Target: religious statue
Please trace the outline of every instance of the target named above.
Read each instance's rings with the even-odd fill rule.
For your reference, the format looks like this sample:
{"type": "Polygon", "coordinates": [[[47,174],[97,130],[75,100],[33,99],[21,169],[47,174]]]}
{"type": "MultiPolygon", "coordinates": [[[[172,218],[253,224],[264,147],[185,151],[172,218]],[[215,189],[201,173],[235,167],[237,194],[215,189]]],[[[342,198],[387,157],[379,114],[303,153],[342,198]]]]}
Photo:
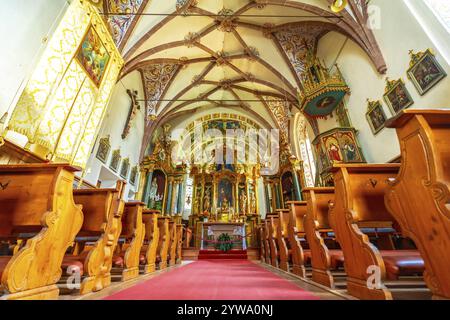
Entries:
{"type": "Polygon", "coordinates": [[[250,214],[255,214],[256,212],[256,198],[254,192],[251,192],[250,195],[250,214]]]}
{"type": "Polygon", "coordinates": [[[149,201],[150,199],[149,207],[153,209],[155,207],[157,199],[158,186],[157,182],[157,178],[155,176],[152,181],[149,193],[149,201]]]}
{"type": "Polygon", "coordinates": [[[241,192],[239,199],[239,210],[241,215],[245,215],[247,210],[247,197],[245,192],[241,192]]]}
{"type": "Polygon", "coordinates": [[[226,212],[227,211],[229,210],[229,202],[227,198],[225,197],[222,202],[222,211],[226,212]]]}
{"type": "Polygon", "coordinates": [[[200,202],[198,198],[197,197],[194,201],[193,206],[194,211],[193,209],[194,214],[199,214],[200,212],[200,202]]]}
{"type": "Polygon", "coordinates": [[[203,202],[203,208],[204,212],[209,213],[210,213],[211,205],[211,194],[209,189],[207,190],[206,190],[203,202]]]}

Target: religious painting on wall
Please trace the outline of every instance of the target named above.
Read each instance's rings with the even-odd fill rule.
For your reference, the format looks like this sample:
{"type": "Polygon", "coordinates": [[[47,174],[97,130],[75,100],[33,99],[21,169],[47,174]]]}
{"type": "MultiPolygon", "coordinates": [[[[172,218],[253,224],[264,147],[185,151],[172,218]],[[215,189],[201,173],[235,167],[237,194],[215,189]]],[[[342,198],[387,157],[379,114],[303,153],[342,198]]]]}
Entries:
{"type": "Polygon", "coordinates": [[[110,169],[114,171],[114,172],[118,172],[119,164],[120,166],[121,156],[119,148],[117,151],[116,149],[113,153],[110,165],[110,169]]]}
{"type": "Polygon", "coordinates": [[[123,179],[127,179],[130,167],[130,163],[128,158],[127,158],[122,161],[121,171],[120,169],[120,175],[123,179]]]}
{"type": "Polygon", "coordinates": [[[111,147],[110,142],[110,138],[108,135],[107,137],[100,139],[99,146],[96,156],[96,158],[100,160],[102,163],[106,163],[108,158],[111,147]]]}
{"type": "Polygon", "coordinates": [[[402,79],[391,81],[388,79],[386,79],[387,83],[384,98],[389,108],[393,115],[397,114],[402,110],[407,108],[411,106],[414,102],[405,85],[402,79]]]}
{"type": "Polygon", "coordinates": [[[108,64],[110,59],[110,55],[101,40],[94,28],[91,26],[82,42],[80,47],[76,55],[77,60],[97,87],[99,87],[106,72],[108,64]]]}
{"type": "Polygon", "coordinates": [[[340,131],[338,134],[339,139],[341,148],[345,163],[358,163],[365,162],[361,154],[360,150],[356,141],[355,136],[353,131],[340,131]]]}
{"type": "Polygon", "coordinates": [[[152,176],[152,180],[149,191],[148,198],[148,205],[147,203],[149,209],[158,210],[162,211],[165,191],[166,182],[166,178],[165,173],[159,170],[155,170],[152,176]]]}
{"type": "Polygon", "coordinates": [[[368,110],[366,114],[367,121],[368,121],[371,129],[374,135],[375,135],[381,131],[385,126],[385,122],[387,121],[387,118],[385,113],[379,100],[374,102],[369,101],[368,106],[368,110]]]}
{"type": "Polygon", "coordinates": [[[288,201],[295,201],[294,185],[293,181],[293,177],[292,173],[289,171],[283,174],[281,178],[282,191],[285,208],[290,208],[287,204],[288,201]]]}
{"type": "Polygon", "coordinates": [[[138,172],[138,166],[134,166],[131,171],[130,180],[130,184],[134,186],[136,185],[137,176],[138,172]]]}
{"type": "Polygon", "coordinates": [[[229,212],[231,207],[233,206],[233,189],[231,181],[227,179],[223,179],[219,182],[218,187],[219,196],[218,199],[218,206],[222,212],[229,212]]]}
{"type": "Polygon", "coordinates": [[[410,67],[407,72],[408,78],[412,80],[420,95],[424,95],[426,93],[436,85],[440,81],[447,76],[446,72],[438,62],[435,56],[429,48],[424,52],[420,52],[414,55],[413,51],[410,51],[411,58],[410,67]]]}
{"type": "Polygon", "coordinates": [[[323,144],[325,147],[329,160],[331,164],[335,163],[339,163],[343,162],[343,158],[342,153],[339,146],[339,142],[337,139],[334,135],[330,135],[330,136],[323,137],[323,144]]]}

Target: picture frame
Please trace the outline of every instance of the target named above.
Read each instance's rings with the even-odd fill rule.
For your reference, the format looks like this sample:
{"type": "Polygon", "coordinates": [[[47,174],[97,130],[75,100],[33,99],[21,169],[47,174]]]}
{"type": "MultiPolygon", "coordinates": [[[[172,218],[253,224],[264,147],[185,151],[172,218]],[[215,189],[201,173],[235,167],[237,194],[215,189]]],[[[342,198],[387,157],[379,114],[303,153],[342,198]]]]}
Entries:
{"type": "Polygon", "coordinates": [[[128,180],[128,176],[130,169],[130,162],[128,158],[124,159],[123,159],[121,168],[120,173],[120,175],[123,179],[128,180]]]}
{"type": "Polygon", "coordinates": [[[437,60],[434,54],[431,50],[432,49],[428,49],[424,52],[414,53],[412,49],[409,53],[411,57],[410,66],[407,72],[408,77],[413,83],[420,95],[424,95],[429,91],[443,79],[447,76],[447,74],[437,60]]]}
{"type": "Polygon", "coordinates": [[[378,134],[385,126],[386,120],[387,122],[387,117],[380,101],[369,101],[368,99],[368,109],[366,114],[366,118],[372,131],[374,135],[378,134]]]}
{"type": "Polygon", "coordinates": [[[135,186],[136,184],[138,172],[138,166],[134,166],[131,170],[130,179],[130,181],[129,179],[131,185],[135,186]]]}
{"type": "Polygon", "coordinates": [[[404,82],[401,78],[397,80],[390,81],[389,78],[386,78],[386,84],[385,93],[383,96],[385,101],[389,108],[389,109],[394,116],[401,112],[403,110],[408,108],[414,104],[414,101],[409,92],[404,82]]]}
{"type": "Polygon", "coordinates": [[[119,168],[120,162],[121,160],[120,149],[116,149],[118,150],[113,151],[113,153],[110,165],[110,169],[115,172],[117,173],[119,168]]]}
{"type": "Polygon", "coordinates": [[[107,137],[100,139],[99,144],[98,150],[97,151],[96,158],[102,162],[102,163],[106,164],[111,148],[110,140],[110,136],[108,135],[107,137]]]}

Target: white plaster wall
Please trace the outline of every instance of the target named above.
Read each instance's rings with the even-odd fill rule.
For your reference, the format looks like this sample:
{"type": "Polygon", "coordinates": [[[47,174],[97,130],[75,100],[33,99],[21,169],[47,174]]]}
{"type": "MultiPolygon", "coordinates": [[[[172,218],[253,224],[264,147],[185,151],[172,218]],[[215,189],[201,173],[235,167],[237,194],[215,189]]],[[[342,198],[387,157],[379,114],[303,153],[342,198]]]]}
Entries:
{"type": "MultiPolygon", "coordinates": [[[[144,124],[145,106],[144,102],[140,102],[141,108],[137,113],[133,121],[129,135],[123,140],[121,136],[127,119],[131,101],[129,96],[126,91],[127,89],[139,91],[138,99],[143,99],[143,91],[142,84],[139,72],[134,72],[118,82],[114,90],[93,151],[87,165],[85,180],[96,185],[98,180],[102,181],[102,187],[114,187],[116,180],[124,179],[109,169],[113,150],[121,149],[122,159],[130,158],[130,170],[128,176],[128,182],[131,172],[131,168],[139,164],[139,159],[141,144],[143,137],[145,125],[144,124]],[[110,135],[111,149],[106,165],[96,158],[97,151],[99,146],[99,140],[110,135]]],[[[138,176],[135,187],[127,183],[125,194],[125,200],[135,199],[132,193],[137,192],[138,186],[138,176]]],[[[120,173],[120,165],[118,171],[120,173]]]]}
{"type": "Polygon", "coordinates": [[[46,45],[46,40],[53,32],[62,17],[68,6],[68,1],[64,0],[15,0],[13,1],[4,1],[0,11],[0,39],[2,39],[2,48],[0,56],[0,117],[9,110],[9,115],[17,101],[25,85],[46,45]]]}
{"type": "MultiPolygon", "coordinates": [[[[374,33],[388,66],[387,75],[378,74],[368,56],[360,47],[350,40],[346,44],[337,62],[352,91],[351,95],[347,99],[350,117],[353,124],[359,132],[359,139],[368,162],[387,162],[400,154],[399,146],[395,130],[385,128],[374,137],[365,116],[367,109],[367,99],[374,100],[381,100],[387,117],[393,116],[383,99],[386,76],[392,79],[402,78],[415,103],[411,108],[450,108],[450,102],[448,98],[450,94],[450,77],[446,78],[439,83],[424,96],[420,96],[412,83],[407,77],[406,72],[409,66],[410,58],[408,52],[411,48],[416,52],[431,48],[437,53],[437,59],[449,75],[450,68],[441,54],[403,1],[395,1],[375,0],[371,2],[381,9],[381,28],[374,30],[374,33]]],[[[332,31],[319,41],[318,55],[330,66],[335,60],[337,55],[345,40],[344,36],[332,31]]],[[[319,121],[321,132],[336,126],[335,118],[319,121]]]]}

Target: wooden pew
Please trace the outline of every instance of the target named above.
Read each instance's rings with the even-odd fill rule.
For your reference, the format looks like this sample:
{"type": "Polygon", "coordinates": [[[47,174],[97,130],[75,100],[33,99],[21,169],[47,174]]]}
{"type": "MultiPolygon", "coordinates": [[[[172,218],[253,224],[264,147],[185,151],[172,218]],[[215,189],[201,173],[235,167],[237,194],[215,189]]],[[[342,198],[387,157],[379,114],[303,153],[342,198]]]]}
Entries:
{"type": "Polygon", "coordinates": [[[392,294],[385,285],[387,268],[391,274],[390,278],[394,278],[404,273],[419,273],[423,263],[417,251],[405,250],[396,250],[380,251],[382,245],[388,245],[388,249],[392,249],[387,241],[378,242],[379,249],[371,242],[368,235],[364,233],[363,228],[393,228],[395,221],[385,206],[384,201],[384,196],[388,186],[388,181],[397,176],[399,169],[399,164],[367,165],[337,165],[333,168],[336,193],[335,201],[330,205],[330,216],[336,236],[342,248],[345,259],[345,267],[347,274],[347,289],[349,294],[362,299],[392,299],[392,294]]]}
{"type": "Polygon", "coordinates": [[[279,252],[280,259],[279,268],[287,272],[291,271],[290,270],[290,260],[291,258],[288,231],[289,225],[289,209],[279,209],[275,211],[277,211],[279,222],[277,225],[277,237],[279,252]]]}
{"type": "Polygon", "coordinates": [[[264,227],[263,228],[264,232],[264,236],[265,254],[265,260],[267,264],[271,264],[272,261],[271,256],[270,242],[270,238],[269,233],[270,235],[270,230],[269,226],[270,222],[269,216],[266,216],[266,217],[263,223],[264,223],[264,227]]]}
{"type": "Polygon", "coordinates": [[[182,263],[182,258],[183,240],[184,230],[185,228],[183,224],[179,223],[178,225],[177,223],[177,240],[176,259],[176,264],[178,265],[182,263]]]}
{"type": "Polygon", "coordinates": [[[169,224],[170,218],[167,216],[159,216],[158,218],[159,240],[157,252],[157,257],[156,261],[158,265],[159,270],[163,270],[163,269],[167,268],[168,256],[169,249],[170,243],[170,239],[169,224]]]}
{"type": "Polygon", "coordinates": [[[95,291],[99,291],[107,287],[111,284],[111,273],[113,256],[121,233],[122,225],[121,221],[124,208],[123,194],[125,181],[118,181],[115,189],[79,189],[73,191],[75,203],[83,205],[84,220],[81,229],[76,238],[76,242],[81,243],[81,253],[73,255],[66,255],[63,262],[63,269],[65,270],[72,266],[79,266],[82,278],[79,292],[82,295],[95,291]],[[86,243],[91,243],[91,245],[86,246],[86,243]]]}
{"type": "Polygon", "coordinates": [[[260,258],[261,262],[266,263],[267,263],[266,258],[266,251],[265,244],[266,246],[265,236],[265,232],[264,225],[262,222],[258,227],[259,232],[260,248],[260,258]]]}
{"type": "Polygon", "coordinates": [[[187,248],[186,249],[191,247],[192,235],[192,229],[188,227],[184,228],[183,246],[183,248],[187,248]]]}
{"type": "Polygon", "coordinates": [[[268,237],[269,241],[271,260],[270,258],[271,264],[272,266],[278,268],[279,264],[279,259],[278,238],[278,229],[279,217],[275,214],[271,214],[265,219],[268,219],[268,227],[269,235],[268,237]]]}
{"type": "Polygon", "coordinates": [[[175,266],[176,264],[176,260],[177,240],[177,224],[174,217],[172,217],[169,222],[169,234],[170,236],[169,241],[168,262],[169,267],[175,266]]]}
{"type": "Polygon", "coordinates": [[[143,221],[145,229],[145,245],[143,246],[144,256],[143,262],[144,266],[144,274],[153,273],[156,269],[156,262],[158,246],[159,246],[160,234],[158,223],[160,215],[160,211],[144,209],[143,214],[143,221]]]}
{"type": "Polygon", "coordinates": [[[145,230],[143,222],[143,211],[145,204],[142,202],[129,202],[125,204],[124,212],[122,216],[122,230],[120,238],[124,240],[123,244],[118,245],[117,256],[114,257],[115,262],[114,267],[121,269],[121,280],[125,281],[139,277],[139,271],[141,250],[145,235],[145,230]]]}
{"type": "Polygon", "coordinates": [[[303,190],[307,200],[307,213],[304,221],[307,240],[310,248],[312,272],[312,280],[330,288],[334,288],[334,279],[331,273],[331,254],[324,241],[324,236],[329,232],[333,231],[328,218],[328,206],[335,199],[334,188],[307,188],[303,190]]]}
{"type": "Polygon", "coordinates": [[[387,127],[396,128],[401,148],[402,163],[399,175],[390,181],[385,198],[386,206],[401,226],[403,232],[415,242],[425,262],[426,275],[425,279],[435,299],[443,298],[450,299],[450,177],[450,110],[405,110],[397,117],[388,122],[387,127]]]}
{"type": "Polygon", "coordinates": [[[289,216],[288,231],[288,237],[290,245],[291,250],[292,262],[292,273],[305,278],[306,273],[303,248],[301,244],[301,239],[305,239],[305,234],[304,219],[306,215],[307,211],[307,201],[290,201],[286,203],[290,206],[289,216]]]}
{"type": "Polygon", "coordinates": [[[17,249],[13,256],[0,256],[0,276],[1,280],[0,295],[0,300],[37,299],[56,299],[60,293],[56,284],[61,276],[61,265],[65,252],[72,243],[82,224],[83,218],[81,206],[75,205],[72,192],[74,173],[80,169],[64,164],[31,164],[27,165],[0,165],[0,236],[2,240],[18,236],[22,233],[32,233],[31,237],[23,241],[23,247],[17,249]]]}

